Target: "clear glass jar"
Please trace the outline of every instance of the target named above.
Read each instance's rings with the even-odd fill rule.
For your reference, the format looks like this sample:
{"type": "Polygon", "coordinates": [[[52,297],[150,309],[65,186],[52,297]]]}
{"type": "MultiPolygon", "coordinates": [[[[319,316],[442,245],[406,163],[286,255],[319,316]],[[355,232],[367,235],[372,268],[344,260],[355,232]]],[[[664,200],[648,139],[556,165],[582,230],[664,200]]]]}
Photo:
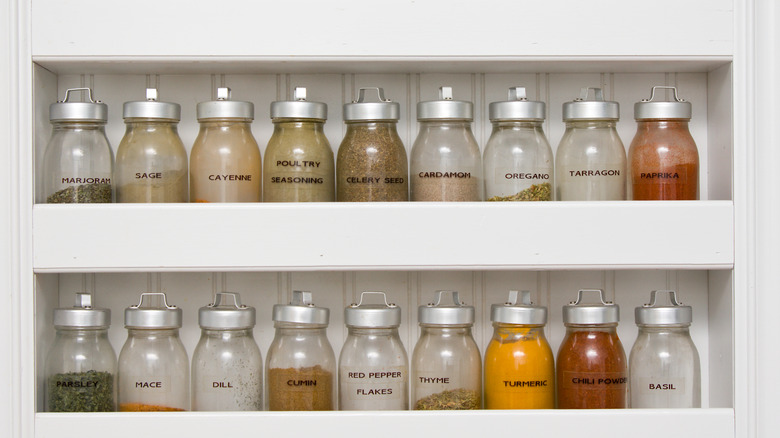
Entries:
{"type": "Polygon", "coordinates": [[[152,411],[184,411],[189,409],[190,405],[189,389],[190,385],[188,356],[179,336],[179,329],[182,323],[182,312],[180,308],[168,305],[164,293],[142,293],[139,304],[125,308],[125,326],[128,331],[128,337],[119,355],[119,410],[129,412],[152,411]],[[156,297],[162,298],[162,305],[144,305],[144,298],[151,300],[156,297]]]}
{"type": "Polygon", "coordinates": [[[675,291],[652,291],[650,303],[635,309],[635,317],[639,332],[630,354],[630,408],[701,408],[701,376],[699,355],[690,335],[689,328],[692,321],[692,309],[677,302],[675,291]],[[657,294],[669,294],[670,306],[657,303],[657,294]]]}
{"type": "Polygon", "coordinates": [[[393,304],[388,304],[385,292],[362,292],[360,302],[351,305],[345,309],[345,323],[348,329],[348,336],[342,348],[339,360],[339,410],[408,410],[409,405],[408,396],[409,377],[407,353],[400,339],[398,331],[401,321],[401,308],[393,304]],[[363,304],[365,297],[371,294],[382,294],[384,304],[363,304]]]}
{"type": "Polygon", "coordinates": [[[313,306],[310,292],[294,291],[290,305],[275,305],[273,312],[275,336],[268,351],[266,362],[266,381],[268,406],[270,411],[327,411],[336,409],[336,358],[327,337],[327,330],[329,315],[329,309],[313,306]]]}
{"type": "Polygon", "coordinates": [[[53,203],[111,203],[113,199],[113,187],[112,183],[114,159],[112,150],[105,133],[108,109],[106,104],[92,100],[92,90],[88,88],[67,89],[64,100],[50,105],[50,120],[52,124],[52,135],[44,154],[42,173],[42,191],[38,202],[53,203]],[[89,102],[70,102],[70,93],[86,90],[89,102]]]}
{"type": "Polygon", "coordinates": [[[481,201],[483,197],[481,152],[471,129],[473,118],[473,106],[471,102],[453,100],[452,87],[439,87],[439,100],[421,102],[417,103],[417,118],[420,128],[412,149],[410,164],[411,186],[411,201],[481,201]]]}
{"type": "Polygon", "coordinates": [[[116,410],[117,381],[117,363],[116,354],[108,339],[107,332],[110,325],[110,310],[92,307],[91,295],[77,293],[75,307],[54,309],[54,324],[56,331],[56,336],[46,358],[45,371],[45,398],[44,407],[47,412],[112,412],[116,410]]]}
{"type": "Polygon", "coordinates": [[[466,305],[460,301],[458,292],[450,291],[436,291],[435,303],[418,307],[418,319],[421,330],[420,336],[414,349],[411,362],[412,378],[412,401],[414,410],[469,410],[481,408],[482,382],[482,363],[480,353],[472,335],[472,329],[474,321],[474,308],[466,305]],[[442,303],[443,294],[451,294],[454,303],[447,305],[442,303]]]}
{"type": "Polygon", "coordinates": [[[253,337],[253,331],[256,321],[256,312],[254,307],[242,305],[239,294],[225,292],[216,294],[214,303],[199,309],[199,324],[201,328],[201,337],[194,351],[192,361],[192,411],[258,411],[263,409],[262,394],[263,365],[260,351],[253,337]]]}
{"type": "Polygon", "coordinates": [[[251,124],[254,118],[254,105],[250,102],[230,101],[230,88],[217,88],[217,100],[197,103],[197,117],[200,124],[200,130],[192,148],[190,160],[190,202],[261,202],[262,171],[260,150],[251,130],[251,124]]]}
{"type": "Polygon", "coordinates": [[[188,202],[187,152],[178,134],[177,125],[180,119],[181,111],[179,104],[157,101],[157,89],[150,88],[146,90],[147,101],[124,102],[123,115],[126,126],[126,132],[118,147],[116,161],[116,195],[118,203],[160,203],[164,202],[179,203],[188,202]]]}
{"type": "Polygon", "coordinates": [[[518,291],[511,291],[508,300],[502,304],[491,305],[491,319],[494,329],[493,336],[485,352],[484,383],[485,409],[553,409],[555,405],[555,371],[553,353],[544,334],[544,328],[547,318],[547,308],[535,306],[531,303],[530,292],[523,291],[518,301],[518,291]]]}
{"type": "Polygon", "coordinates": [[[566,333],[558,351],[556,372],[557,388],[557,407],[561,409],[610,409],[627,407],[628,387],[628,372],[626,355],[617,334],[617,327],[619,319],[619,307],[613,303],[604,301],[602,290],[580,290],[576,301],[571,304],[563,306],[563,321],[566,328],[566,333]],[[587,293],[598,293],[599,301],[595,303],[583,303],[583,294],[587,293]]]}
{"type": "Polygon", "coordinates": [[[616,124],[619,119],[619,106],[617,102],[604,101],[601,88],[583,88],[580,99],[563,104],[563,119],[567,127],[556,151],[556,186],[557,200],[569,201],[626,200],[626,154],[624,146],[616,131],[616,124]],[[588,99],[588,90],[595,90],[595,99],[588,99]]]}
{"type": "Polygon", "coordinates": [[[699,161],[698,150],[688,127],[692,112],[692,104],[678,98],[676,87],[654,86],[652,90],[650,99],[637,102],[634,107],[635,118],[637,122],[637,132],[631,144],[628,155],[629,167],[629,198],[635,200],[698,200],[699,161]],[[654,101],[656,89],[673,89],[673,101],[654,101]]]}
{"type": "Polygon", "coordinates": [[[327,105],[323,103],[306,101],[306,88],[297,86],[294,91],[294,100],[273,102],[270,107],[274,130],[265,151],[263,175],[263,198],[265,202],[331,202],[335,200],[335,176],[334,155],[323,128],[327,115],[327,105]]]}
{"type": "Polygon", "coordinates": [[[514,87],[509,89],[509,101],[491,103],[489,107],[489,117],[492,123],[492,133],[485,147],[483,161],[485,184],[485,200],[490,201],[553,201],[554,171],[553,153],[542,128],[546,112],[545,102],[527,101],[524,87],[514,87]]]}
{"type": "Polygon", "coordinates": [[[344,120],[347,130],[337,153],[337,174],[336,178],[337,198],[338,202],[385,202],[408,201],[408,164],[406,151],[397,131],[396,125],[400,117],[400,104],[385,99],[383,88],[361,88],[357,101],[344,105],[344,120]],[[368,102],[366,95],[368,90],[376,90],[378,102],[368,102]]]}

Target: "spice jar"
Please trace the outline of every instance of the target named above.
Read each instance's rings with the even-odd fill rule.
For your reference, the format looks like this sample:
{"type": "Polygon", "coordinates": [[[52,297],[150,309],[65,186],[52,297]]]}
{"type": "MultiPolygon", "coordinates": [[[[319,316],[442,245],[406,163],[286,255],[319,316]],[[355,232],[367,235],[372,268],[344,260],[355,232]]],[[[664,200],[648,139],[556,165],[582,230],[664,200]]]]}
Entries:
{"type": "Polygon", "coordinates": [[[395,127],[400,117],[400,105],[385,98],[383,88],[360,88],[358,100],[344,105],[343,115],[346,126],[346,132],[338,151],[337,160],[337,201],[344,202],[385,201],[408,201],[408,168],[406,151],[395,127]],[[368,101],[368,92],[376,92],[377,100],[373,102],[368,101]]]}
{"type": "Polygon", "coordinates": [[[197,103],[197,117],[200,124],[200,129],[192,148],[190,160],[190,202],[261,202],[261,157],[259,147],[251,131],[251,124],[254,118],[254,106],[251,102],[235,101],[230,100],[231,93],[229,88],[222,87],[217,89],[217,100],[197,103]]]}
{"type": "Polygon", "coordinates": [[[132,412],[145,411],[181,411],[188,410],[190,405],[189,392],[189,366],[187,354],[179,336],[179,329],[182,325],[182,312],[180,308],[168,304],[165,293],[142,293],[138,304],[126,308],[124,314],[128,337],[119,355],[119,410],[132,412]],[[156,299],[162,303],[153,303],[156,299]]]}
{"type": "Polygon", "coordinates": [[[485,409],[553,409],[555,405],[555,371],[553,354],[544,334],[544,328],[547,318],[547,311],[545,307],[534,306],[531,302],[530,292],[523,290],[518,298],[518,291],[510,291],[507,303],[491,305],[491,319],[494,329],[493,336],[485,353],[485,409]]]}
{"type": "Polygon", "coordinates": [[[256,312],[254,307],[242,305],[239,294],[227,292],[217,293],[213,303],[199,309],[199,324],[201,328],[201,338],[194,351],[192,362],[192,411],[255,411],[262,410],[262,389],[263,367],[261,353],[253,337],[253,331],[256,321],[256,312]]]}
{"type": "Polygon", "coordinates": [[[473,106],[472,102],[453,100],[452,87],[439,87],[439,100],[418,102],[417,107],[417,119],[421,127],[411,152],[411,201],[481,201],[483,196],[482,181],[482,167],[480,150],[471,130],[471,124],[473,120],[473,106]]]}
{"type": "Polygon", "coordinates": [[[77,293],[74,307],[55,309],[53,319],[56,332],[56,337],[47,355],[45,369],[45,411],[50,412],[112,412],[116,410],[116,395],[117,363],[116,354],[107,337],[107,332],[110,325],[110,310],[92,307],[92,295],[84,293],[77,293]]]}
{"type": "Polygon", "coordinates": [[[690,336],[689,328],[692,321],[692,307],[680,304],[677,300],[675,292],[670,290],[651,291],[650,303],[635,309],[635,318],[639,333],[630,354],[630,380],[631,396],[630,407],[635,408],[701,408],[701,386],[700,363],[698,352],[690,336]],[[668,294],[670,305],[659,304],[659,295],[668,294]]]}
{"type": "Polygon", "coordinates": [[[294,91],[294,100],[271,102],[270,114],[275,128],[265,151],[263,175],[263,198],[265,202],[330,202],[335,200],[335,184],[334,155],[323,129],[327,114],[327,107],[326,103],[306,101],[306,87],[296,87],[294,91]]]}
{"type": "Polygon", "coordinates": [[[92,90],[88,88],[67,89],[64,100],[51,104],[49,109],[52,134],[44,155],[42,183],[43,187],[43,198],[46,203],[111,203],[113,199],[112,181],[114,160],[113,153],[105,133],[108,109],[107,105],[92,99],[92,90]],[[71,102],[71,92],[86,92],[88,102],[71,102]]]}
{"type": "Polygon", "coordinates": [[[412,390],[413,410],[469,410],[481,408],[482,380],[481,359],[479,350],[472,336],[472,328],[475,316],[474,307],[466,305],[460,301],[458,291],[436,291],[435,302],[418,307],[418,319],[421,330],[420,336],[413,352],[411,365],[412,373],[412,390]],[[443,295],[451,295],[452,304],[444,304],[443,295]]]}
{"type": "Polygon", "coordinates": [[[630,199],[639,200],[698,200],[699,157],[697,148],[688,128],[692,113],[691,103],[678,98],[676,87],[654,86],[649,99],[644,99],[634,105],[635,118],[637,122],[637,131],[629,150],[629,185],[630,199]],[[657,89],[673,90],[673,101],[658,101],[654,100],[657,89]]]}
{"type": "Polygon", "coordinates": [[[616,330],[619,319],[619,307],[613,303],[604,301],[602,290],[580,290],[576,301],[563,306],[563,321],[566,328],[566,333],[558,351],[556,376],[558,409],[626,408],[628,383],[626,356],[616,330]],[[583,303],[583,298],[586,293],[599,295],[596,303],[583,303]]]}
{"type": "Polygon", "coordinates": [[[509,89],[508,101],[494,102],[489,105],[489,117],[492,124],[492,133],[485,147],[484,156],[485,198],[489,201],[553,201],[553,153],[542,128],[546,112],[545,102],[527,101],[525,87],[514,87],[509,89]]]}
{"type": "Polygon", "coordinates": [[[326,411],[335,409],[336,390],[335,383],[336,362],[334,353],[326,334],[329,318],[329,309],[313,305],[311,291],[294,291],[290,305],[274,305],[273,316],[275,335],[267,355],[266,367],[267,373],[266,380],[269,411],[326,411]]]}
{"type": "Polygon", "coordinates": [[[408,410],[408,356],[399,336],[398,329],[401,323],[401,310],[396,304],[388,304],[385,292],[362,292],[358,303],[354,303],[345,309],[345,322],[348,329],[348,336],[341,351],[339,362],[339,409],[344,410],[408,410]],[[364,304],[364,300],[371,295],[381,295],[383,304],[364,304]]]}
{"type": "Polygon", "coordinates": [[[117,202],[124,203],[157,203],[166,202],[177,203],[188,202],[187,152],[178,134],[177,125],[181,117],[181,109],[179,104],[158,101],[157,89],[147,88],[145,101],[125,102],[123,106],[123,116],[126,126],[126,132],[118,147],[116,162],[117,202]]]}
{"type": "Polygon", "coordinates": [[[624,146],[616,131],[616,124],[619,119],[619,103],[610,101],[604,101],[601,88],[582,88],[580,97],[572,101],[563,104],[563,120],[567,126],[556,153],[556,183],[557,199],[562,201],[595,200],[626,200],[626,155],[624,146]],[[594,90],[594,99],[589,98],[589,90],[594,90]]]}

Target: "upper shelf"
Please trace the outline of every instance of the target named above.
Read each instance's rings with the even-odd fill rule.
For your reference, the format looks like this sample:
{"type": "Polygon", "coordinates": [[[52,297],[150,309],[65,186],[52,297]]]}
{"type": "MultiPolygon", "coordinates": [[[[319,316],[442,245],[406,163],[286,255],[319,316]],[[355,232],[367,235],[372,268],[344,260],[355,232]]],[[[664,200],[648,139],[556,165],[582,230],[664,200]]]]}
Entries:
{"type": "Polygon", "coordinates": [[[650,2],[555,0],[533,2],[510,0],[456,2],[400,0],[380,0],[367,3],[361,0],[344,0],[293,2],[249,2],[241,0],[223,0],[217,5],[173,1],[139,0],[131,2],[107,2],[103,0],[37,0],[31,2],[32,57],[174,57],[243,56],[298,57],[451,57],[474,56],[495,57],[521,55],[526,56],[619,56],[634,57],[675,56],[733,56],[733,0],[658,0],[650,2]]]}
{"type": "Polygon", "coordinates": [[[33,209],[34,272],[211,271],[359,270],[378,269],[732,269],[734,261],[733,203],[729,201],[493,203],[443,203],[187,204],[37,205],[33,209]]]}

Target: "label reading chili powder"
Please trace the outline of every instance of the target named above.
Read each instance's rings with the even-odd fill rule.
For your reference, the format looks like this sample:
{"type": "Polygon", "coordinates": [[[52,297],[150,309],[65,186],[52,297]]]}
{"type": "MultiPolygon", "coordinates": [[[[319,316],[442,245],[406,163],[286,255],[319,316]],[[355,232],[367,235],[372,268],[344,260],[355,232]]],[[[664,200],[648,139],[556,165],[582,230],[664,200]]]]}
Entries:
{"type": "Polygon", "coordinates": [[[606,388],[616,388],[620,390],[624,390],[628,380],[625,373],[594,373],[568,372],[564,371],[564,380],[560,384],[565,388],[572,389],[576,388],[588,390],[603,390],[606,388]]]}

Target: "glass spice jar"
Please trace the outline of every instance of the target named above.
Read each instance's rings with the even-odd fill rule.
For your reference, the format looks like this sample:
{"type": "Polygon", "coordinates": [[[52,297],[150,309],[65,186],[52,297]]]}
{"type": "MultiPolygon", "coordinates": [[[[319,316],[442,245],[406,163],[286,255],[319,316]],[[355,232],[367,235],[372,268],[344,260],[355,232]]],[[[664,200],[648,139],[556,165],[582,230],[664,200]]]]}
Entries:
{"type": "Polygon", "coordinates": [[[142,293],[138,304],[126,308],[124,314],[128,337],[119,355],[119,410],[128,412],[151,411],[184,411],[190,408],[190,370],[186,351],[179,337],[179,330],[182,325],[182,310],[176,306],[168,305],[165,293],[142,293]],[[161,303],[152,303],[156,297],[161,303]]]}
{"type": "Polygon", "coordinates": [[[619,103],[604,100],[601,88],[582,88],[580,97],[572,101],[563,104],[563,119],[567,127],[556,151],[556,184],[557,200],[570,201],[626,200],[626,154],[624,146],[616,131],[616,124],[619,119],[619,103]],[[590,90],[594,90],[594,99],[589,98],[590,90]]]}
{"type": "Polygon", "coordinates": [[[261,202],[262,171],[260,150],[251,130],[251,124],[254,118],[254,106],[251,102],[231,101],[231,88],[221,87],[217,89],[217,100],[202,102],[197,104],[197,117],[200,124],[200,129],[192,148],[190,160],[190,202],[261,202]]]}
{"type": "Polygon", "coordinates": [[[595,290],[580,290],[576,301],[563,306],[563,321],[566,328],[566,333],[558,351],[556,375],[557,385],[557,401],[559,409],[590,409],[627,408],[628,375],[626,356],[616,330],[619,319],[619,307],[613,303],[604,301],[602,290],[595,290]],[[594,303],[583,303],[583,296],[587,293],[598,293],[598,301],[594,303]]]}
{"type": "Polygon", "coordinates": [[[675,292],[670,290],[651,291],[650,303],[635,309],[635,318],[639,333],[630,354],[630,408],[701,408],[701,378],[699,354],[691,338],[689,328],[692,321],[692,307],[680,304],[677,300],[675,292]],[[670,305],[662,305],[658,296],[665,294],[669,297],[670,305]]]}
{"type": "Polygon", "coordinates": [[[493,336],[485,352],[484,380],[485,384],[485,409],[553,409],[555,405],[555,371],[553,353],[544,334],[544,329],[547,319],[547,308],[532,305],[529,291],[510,291],[508,299],[505,303],[491,305],[491,319],[494,329],[493,336]]]}
{"type": "Polygon", "coordinates": [[[411,201],[481,201],[483,195],[481,154],[471,129],[473,118],[473,106],[472,102],[453,100],[452,87],[439,87],[439,100],[418,102],[417,107],[417,119],[421,128],[412,148],[410,164],[411,186],[411,201]]]}
{"type": "Polygon", "coordinates": [[[292,101],[279,101],[271,103],[270,112],[274,130],[265,151],[263,178],[263,202],[331,202],[335,200],[335,182],[334,155],[323,129],[327,114],[327,107],[326,103],[306,101],[306,87],[295,87],[292,101]]]}
{"type": "Polygon", "coordinates": [[[107,104],[92,99],[92,90],[88,88],[67,89],[64,100],[51,104],[49,108],[49,116],[52,127],[52,135],[45,152],[43,162],[42,191],[40,201],[48,203],[111,203],[113,199],[113,188],[112,183],[114,160],[113,153],[105,133],[108,110],[107,104]],[[71,102],[71,93],[86,92],[88,102],[71,102]]]}
{"type": "Polygon", "coordinates": [[[147,88],[145,101],[124,102],[123,115],[126,125],[126,132],[118,147],[116,161],[117,203],[183,203],[188,201],[187,152],[178,134],[177,125],[181,117],[181,109],[179,104],[158,101],[157,88],[147,88]]]}
{"type": "Polygon", "coordinates": [[[485,198],[489,201],[553,201],[554,169],[553,153],[542,128],[546,112],[545,102],[527,100],[525,87],[511,87],[509,91],[508,101],[494,102],[489,105],[489,117],[492,124],[492,133],[486,145],[483,158],[485,185],[485,198]]]}
{"type": "Polygon", "coordinates": [[[77,293],[74,307],[55,309],[53,320],[56,331],[56,337],[46,357],[44,406],[47,412],[112,412],[116,410],[117,381],[117,361],[116,354],[108,339],[107,332],[110,325],[110,310],[92,307],[92,295],[85,293],[77,293]]]}
{"type": "Polygon", "coordinates": [[[629,190],[630,200],[698,200],[699,159],[697,147],[691,135],[688,127],[692,114],[692,104],[678,98],[676,87],[654,86],[649,99],[644,99],[634,105],[635,118],[637,122],[637,132],[631,144],[628,155],[629,167],[629,190]],[[673,101],[658,101],[654,100],[657,89],[673,91],[673,101]]]}
{"type": "Polygon", "coordinates": [[[386,294],[382,292],[362,292],[358,303],[352,304],[345,309],[345,323],[348,329],[348,336],[341,351],[339,362],[339,410],[408,410],[408,388],[409,384],[408,357],[397,330],[401,323],[401,310],[396,304],[388,304],[386,294]],[[371,295],[381,295],[383,304],[364,304],[366,297],[371,295]]]}
{"type": "Polygon", "coordinates": [[[436,291],[434,303],[418,307],[418,319],[421,330],[419,339],[414,349],[411,363],[412,377],[412,398],[414,410],[472,410],[481,408],[482,382],[482,363],[480,353],[472,335],[475,313],[474,307],[466,305],[460,301],[458,291],[436,291]],[[441,300],[445,294],[451,295],[452,304],[446,304],[441,300]]]}
{"type": "Polygon", "coordinates": [[[293,296],[289,305],[274,305],[273,314],[275,336],[268,351],[266,362],[266,382],[269,411],[327,411],[336,409],[336,359],[326,333],[329,320],[329,309],[313,305],[311,291],[293,291],[293,296]]]}
{"type": "Polygon", "coordinates": [[[400,105],[385,98],[383,88],[360,88],[358,100],[344,105],[343,114],[347,130],[337,153],[337,200],[341,202],[358,202],[375,201],[379,202],[400,201],[408,201],[408,162],[405,148],[397,132],[396,126],[400,116],[400,105]],[[377,101],[371,102],[367,101],[369,91],[376,91],[377,101]]]}
{"type": "Polygon", "coordinates": [[[262,392],[263,366],[261,354],[253,336],[253,331],[256,321],[256,312],[254,307],[242,305],[239,293],[221,292],[216,295],[213,303],[199,309],[198,313],[201,330],[201,337],[194,351],[192,361],[192,411],[258,411],[263,409],[262,392]]]}

